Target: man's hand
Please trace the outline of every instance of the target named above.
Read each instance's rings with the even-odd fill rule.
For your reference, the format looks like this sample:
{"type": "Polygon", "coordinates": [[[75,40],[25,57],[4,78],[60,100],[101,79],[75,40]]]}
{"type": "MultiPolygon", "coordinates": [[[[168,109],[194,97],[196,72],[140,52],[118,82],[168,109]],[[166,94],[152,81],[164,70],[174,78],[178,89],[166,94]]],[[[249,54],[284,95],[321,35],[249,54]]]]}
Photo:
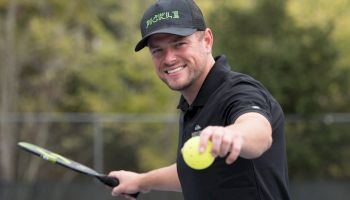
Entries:
{"type": "Polygon", "coordinates": [[[240,154],[242,147],[243,143],[243,139],[241,134],[238,132],[232,132],[229,128],[225,127],[215,126],[209,126],[201,132],[200,137],[201,137],[200,146],[200,152],[203,152],[209,140],[213,141],[212,142],[212,153],[214,157],[218,156],[223,157],[227,156],[226,161],[227,165],[232,163],[237,159],[240,154]]]}
{"type": "Polygon", "coordinates": [[[226,162],[227,164],[231,164],[240,156],[244,158],[251,159],[256,158],[262,155],[266,150],[270,148],[272,141],[272,129],[270,124],[268,120],[262,115],[258,113],[247,113],[242,115],[238,118],[234,124],[225,127],[219,126],[210,126],[201,131],[200,136],[200,144],[199,151],[203,152],[207,145],[209,139],[212,143],[212,154],[215,156],[226,157],[227,155],[226,162]]]}
{"type": "Polygon", "coordinates": [[[109,176],[119,179],[120,184],[112,190],[112,195],[117,196],[121,195],[129,199],[136,199],[132,197],[131,198],[130,194],[135,194],[139,192],[146,193],[151,190],[174,191],[181,191],[181,187],[180,182],[178,177],[176,164],[172,164],[172,165],[165,167],[153,170],[146,173],[138,173],[127,171],[113,171],[109,173],[109,176]]]}
{"type": "Polygon", "coordinates": [[[149,191],[141,186],[143,175],[143,174],[136,173],[134,172],[126,171],[120,170],[122,171],[113,171],[108,174],[108,176],[114,177],[118,179],[120,183],[119,185],[113,188],[112,193],[113,196],[119,196],[121,195],[128,199],[132,199],[134,200],[136,199],[128,194],[135,194],[139,192],[141,192],[145,193],[149,191]]]}

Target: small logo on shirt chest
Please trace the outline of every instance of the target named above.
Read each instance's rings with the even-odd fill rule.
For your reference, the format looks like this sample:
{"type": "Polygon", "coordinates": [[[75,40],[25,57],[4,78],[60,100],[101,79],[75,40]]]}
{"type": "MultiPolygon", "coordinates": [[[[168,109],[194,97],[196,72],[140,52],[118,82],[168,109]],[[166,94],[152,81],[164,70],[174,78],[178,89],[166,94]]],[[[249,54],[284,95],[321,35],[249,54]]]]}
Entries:
{"type": "Polygon", "coordinates": [[[192,137],[197,136],[199,136],[202,129],[202,127],[200,125],[196,124],[194,128],[194,132],[192,132],[192,137]]]}

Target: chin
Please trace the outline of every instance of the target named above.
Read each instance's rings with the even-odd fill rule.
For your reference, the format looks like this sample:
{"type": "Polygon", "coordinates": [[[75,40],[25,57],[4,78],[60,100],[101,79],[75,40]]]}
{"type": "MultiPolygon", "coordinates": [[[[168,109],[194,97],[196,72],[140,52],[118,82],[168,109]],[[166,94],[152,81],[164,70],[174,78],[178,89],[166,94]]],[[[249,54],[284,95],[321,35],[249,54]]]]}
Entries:
{"type": "Polygon", "coordinates": [[[189,87],[189,83],[188,85],[173,85],[167,84],[170,89],[174,91],[179,91],[180,92],[185,90],[189,87]]]}

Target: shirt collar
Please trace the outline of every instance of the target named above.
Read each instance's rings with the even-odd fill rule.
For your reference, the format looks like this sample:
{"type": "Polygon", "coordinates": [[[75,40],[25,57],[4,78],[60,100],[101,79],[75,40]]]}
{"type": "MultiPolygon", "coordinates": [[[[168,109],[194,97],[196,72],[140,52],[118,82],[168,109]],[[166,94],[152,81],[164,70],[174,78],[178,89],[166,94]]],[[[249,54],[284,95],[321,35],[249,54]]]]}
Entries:
{"type": "Polygon", "coordinates": [[[177,108],[183,110],[181,111],[186,111],[191,110],[195,107],[200,107],[204,106],[207,101],[212,93],[222,84],[228,71],[230,71],[230,66],[229,66],[227,61],[226,56],[222,55],[215,58],[215,63],[214,65],[208,74],[201,88],[192,105],[188,105],[188,104],[183,95],[181,95],[179,104],[178,104],[177,108]]]}

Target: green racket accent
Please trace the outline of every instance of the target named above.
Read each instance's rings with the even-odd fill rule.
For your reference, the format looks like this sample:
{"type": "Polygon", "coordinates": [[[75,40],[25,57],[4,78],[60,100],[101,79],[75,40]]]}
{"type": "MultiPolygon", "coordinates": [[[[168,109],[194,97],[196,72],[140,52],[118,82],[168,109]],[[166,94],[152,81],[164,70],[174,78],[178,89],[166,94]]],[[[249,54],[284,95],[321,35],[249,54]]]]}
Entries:
{"type": "Polygon", "coordinates": [[[70,164],[71,162],[69,160],[62,156],[58,154],[51,152],[47,152],[42,155],[48,158],[43,158],[46,159],[49,161],[54,163],[58,161],[56,160],[59,160],[67,164],[70,164]]]}
{"type": "Polygon", "coordinates": [[[43,159],[47,160],[53,163],[55,163],[59,160],[64,163],[67,164],[71,164],[72,162],[68,159],[60,155],[49,151],[38,146],[33,145],[29,143],[24,142],[20,142],[19,144],[27,148],[39,153],[43,159]]]}

